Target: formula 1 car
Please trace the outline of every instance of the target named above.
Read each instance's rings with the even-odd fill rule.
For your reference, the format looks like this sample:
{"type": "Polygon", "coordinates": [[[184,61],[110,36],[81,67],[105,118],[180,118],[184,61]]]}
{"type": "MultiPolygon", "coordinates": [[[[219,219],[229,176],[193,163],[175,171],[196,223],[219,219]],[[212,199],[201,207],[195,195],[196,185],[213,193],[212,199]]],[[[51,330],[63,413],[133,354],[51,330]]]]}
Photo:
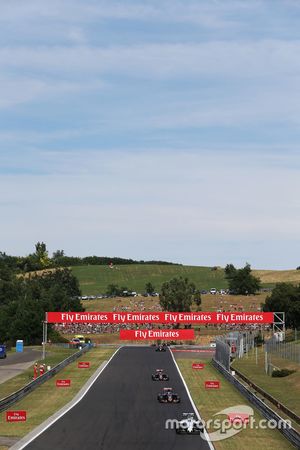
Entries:
{"type": "Polygon", "coordinates": [[[201,420],[196,419],[194,413],[183,413],[182,416],[183,416],[182,420],[179,421],[176,426],[176,433],[178,434],[199,435],[204,429],[204,427],[201,420]]]}
{"type": "Polygon", "coordinates": [[[157,398],[160,403],[178,403],[180,402],[180,398],[177,394],[173,392],[173,388],[164,388],[162,393],[158,394],[157,398]]]}
{"type": "Polygon", "coordinates": [[[163,369],[156,369],[156,373],[154,374],[152,374],[152,380],[155,381],[167,381],[169,380],[169,376],[165,373],[164,373],[163,369]]]}
{"type": "Polygon", "coordinates": [[[156,352],[165,352],[166,350],[166,346],[165,344],[163,345],[158,345],[156,348],[156,352]]]}

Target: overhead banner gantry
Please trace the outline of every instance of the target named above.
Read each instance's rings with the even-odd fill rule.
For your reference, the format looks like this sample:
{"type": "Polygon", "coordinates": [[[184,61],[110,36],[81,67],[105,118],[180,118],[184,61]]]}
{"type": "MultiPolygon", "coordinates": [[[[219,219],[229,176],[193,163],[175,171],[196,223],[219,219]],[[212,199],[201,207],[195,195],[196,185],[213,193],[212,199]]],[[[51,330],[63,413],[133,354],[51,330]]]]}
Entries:
{"type": "Polygon", "coordinates": [[[274,312],[48,312],[46,315],[46,321],[50,323],[116,323],[121,324],[140,323],[167,324],[175,323],[190,324],[272,324],[274,321],[274,312]]]}

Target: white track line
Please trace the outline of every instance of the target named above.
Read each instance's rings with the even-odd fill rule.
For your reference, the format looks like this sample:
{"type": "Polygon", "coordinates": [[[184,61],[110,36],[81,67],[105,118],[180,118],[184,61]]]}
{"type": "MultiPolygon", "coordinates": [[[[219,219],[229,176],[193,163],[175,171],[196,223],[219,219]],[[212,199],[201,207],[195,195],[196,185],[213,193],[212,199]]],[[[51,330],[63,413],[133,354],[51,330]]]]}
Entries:
{"type": "Polygon", "coordinates": [[[23,449],[51,426],[64,415],[82,400],[82,399],[90,389],[107,366],[120,349],[119,347],[107,362],[102,366],[100,366],[78,393],[71,401],[52,416],[51,416],[44,422],[14,445],[15,446],[10,447],[10,450],[21,450],[23,449]]]}
{"type": "MultiPolygon", "coordinates": [[[[197,416],[199,421],[202,421],[201,417],[197,408],[193,400],[183,376],[175,359],[173,353],[171,349],[169,349],[170,352],[174,363],[177,369],[183,383],[187,392],[189,399],[195,412],[197,416]]],[[[204,433],[205,439],[207,442],[211,450],[215,450],[215,448],[211,441],[210,440],[209,434],[207,432],[206,428],[204,428],[204,433]]]]}

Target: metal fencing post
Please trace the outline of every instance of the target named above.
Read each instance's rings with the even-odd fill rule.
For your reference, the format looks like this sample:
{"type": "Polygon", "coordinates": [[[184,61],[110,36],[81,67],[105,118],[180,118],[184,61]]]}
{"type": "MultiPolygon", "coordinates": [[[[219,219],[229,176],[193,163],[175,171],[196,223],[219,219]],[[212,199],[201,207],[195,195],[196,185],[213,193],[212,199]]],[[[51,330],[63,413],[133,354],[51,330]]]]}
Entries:
{"type": "Polygon", "coordinates": [[[42,360],[45,360],[46,355],[46,351],[47,335],[47,313],[45,313],[45,320],[43,322],[43,341],[42,346],[43,344],[42,360]]]}

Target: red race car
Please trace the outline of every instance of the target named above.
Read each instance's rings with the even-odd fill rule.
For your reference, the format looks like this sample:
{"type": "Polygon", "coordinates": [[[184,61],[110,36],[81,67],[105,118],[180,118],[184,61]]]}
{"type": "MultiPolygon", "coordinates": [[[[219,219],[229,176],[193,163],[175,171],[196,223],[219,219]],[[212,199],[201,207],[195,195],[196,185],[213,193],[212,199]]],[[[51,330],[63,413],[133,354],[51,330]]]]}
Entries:
{"type": "Polygon", "coordinates": [[[178,403],[180,402],[180,398],[178,394],[173,391],[173,388],[164,388],[162,393],[158,394],[157,398],[160,403],[178,403]]]}
{"type": "Polygon", "coordinates": [[[166,373],[165,374],[163,369],[156,369],[156,373],[154,374],[152,374],[152,380],[155,381],[167,381],[169,380],[169,376],[166,373]]]}

